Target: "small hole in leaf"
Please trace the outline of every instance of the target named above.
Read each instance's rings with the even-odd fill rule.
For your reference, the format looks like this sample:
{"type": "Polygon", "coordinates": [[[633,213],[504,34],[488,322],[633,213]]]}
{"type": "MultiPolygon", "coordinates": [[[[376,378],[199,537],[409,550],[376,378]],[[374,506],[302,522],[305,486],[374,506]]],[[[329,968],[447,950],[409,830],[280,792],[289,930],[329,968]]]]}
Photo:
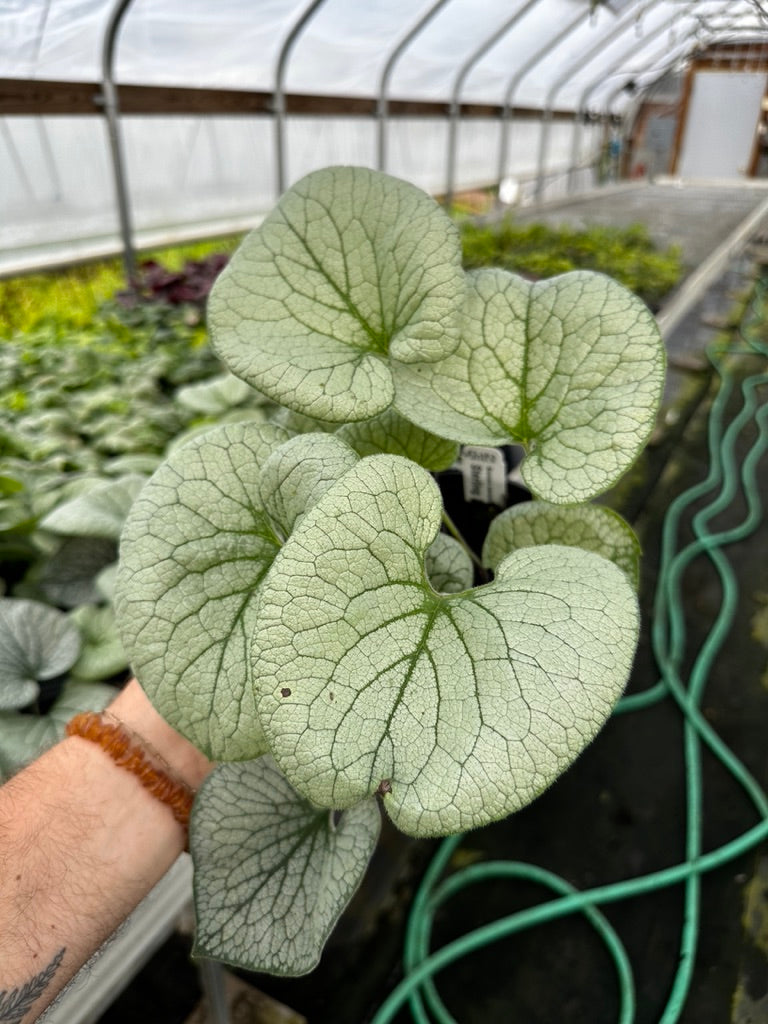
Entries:
{"type": "Polygon", "coordinates": [[[282,688],[280,692],[282,697],[285,698],[290,697],[292,692],[290,688],[286,687],[282,688]]]}

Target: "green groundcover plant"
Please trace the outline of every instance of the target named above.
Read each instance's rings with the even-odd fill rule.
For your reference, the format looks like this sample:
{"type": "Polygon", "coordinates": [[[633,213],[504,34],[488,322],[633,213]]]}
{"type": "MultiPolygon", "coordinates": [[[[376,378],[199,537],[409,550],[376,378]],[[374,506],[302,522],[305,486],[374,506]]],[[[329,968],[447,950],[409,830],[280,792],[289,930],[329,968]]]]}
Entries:
{"type": "MultiPolygon", "coordinates": [[[[109,306],[115,293],[125,285],[124,268],[118,259],[83,264],[50,272],[24,275],[0,280],[0,338],[11,338],[19,334],[46,333],[49,340],[70,346],[73,334],[86,330],[103,317],[104,306],[109,306]]],[[[239,236],[229,236],[219,239],[183,244],[151,251],[141,254],[139,279],[140,289],[148,297],[168,300],[170,280],[163,286],[158,279],[157,264],[161,264],[168,276],[177,278],[177,284],[187,282],[190,269],[198,280],[205,265],[220,255],[231,252],[239,242],[239,236]],[[143,265],[148,260],[153,271],[148,281],[143,265]]]]}
{"type": "Polygon", "coordinates": [[[657,309],[667,294],[675,287],[683,272],[682,253],[677,245],[660,250],[653,242],[646,228],[638,223],[625,228],[593,225],[581,229],[565,226],[554,227],[543,223],[521,224],[508,217],[491,224],[467,220],[460,226],[465,266],[470,268],[494,265],[531,277],[544,278],[578,269],[588,269],[609,274],[639,296],[653,309],[657,309]]]}
{"type": "Polygon", "coordinates": [[[636,459],[652,427],[663,384],[664,352],[653,317],[635,295],[602,274],[578,271],[532,284],[503,269],[462,270],[459,233],[435,201],[405,182],[362,168],[334,167],[310,174],[289,190],[258,230],[248,236],[214,286],[208,307],[212,345],[232,372],[281,408],[269,422],[222,423],[175,448],[142,489],[123,528],[115,603],[122,640],[138,679],[161,714],[217,763],[194,803],[190,840],[195,869],[196,953],[252,969],[295,975],[313,969],[331,929],[362,878],[378,834],[382,808],[400,830],[419,838],[445,835],[500,820],[533,800],[568,767],[604,724],[627,682],[638,636],[637,543],[626,522],[591,500],[611,486],[636,459]],[[451,530],[433,474],[453,464],[459,444],[524,446],[523,478],[534,499],[498,515],[486,539],[482,560],[493,579],[476,585],[469,549],[451,530]]]}

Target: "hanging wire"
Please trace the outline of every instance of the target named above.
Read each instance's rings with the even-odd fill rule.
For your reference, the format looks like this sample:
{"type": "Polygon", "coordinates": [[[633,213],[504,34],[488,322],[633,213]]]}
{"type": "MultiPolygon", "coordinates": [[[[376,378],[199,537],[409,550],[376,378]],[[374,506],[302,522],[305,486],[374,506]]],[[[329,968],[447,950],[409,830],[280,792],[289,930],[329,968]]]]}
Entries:
{"type": "Polygon", "coordinates": [[[672,867],[579,893],[563,879],[535,865],[516,862],[479,863],[444,877],[463,835],[446,838],[429,867],[413,903],[404,952],[405,977],[380,1008],[372,1024],[387,1024],[408,1003],[415,1024],[457,1024],[438,994],[434,978],[442,970],[472,952],[537,925],[579,912],[592,925],[609,953],[615,968],[619,993],[619,1024],[633,1024],[636,1008],[632,967],[621,940],[600,910],[600,905],[630,899],[682,883],[684,898],[679,960],[659,1024],[677,1024],[690,991],[699,932],[702,875],[743,855],[768,837],[768,796],[748,770],[711,727],[700,711],[706,684],[737,613],[739,586],[723,549],[752,535],[765,519],[758,484],[758,465],[768,450],[768,402],[760,392],[768,383],[768,364],[741,380],[741,409],[729,421],[728,414],[738,386],[733,357],[740,355],[768,357],[768,347],[760,336],[760,317],[768,308],[768,280],[761,281],[755,291],[750,312],[743,320],[739,347],[716,344],[707,351],[719,387],[708,417],[709,470],[705,479],[686,490],[670,506],[663,524],[658,587],[655,596],[651,639],[661,678],[647,691],[621,699],[614,713],[638,712],[664,699],[674,700],[682,716],[686,798],[685,859],[672,867]],[[435,913],[458,892],[478,883],[501,878],[533,882],[553,892],[555,899],[484,925],[430,954],[430,936],[435,913]],[[748,796],[759,822],[713,851],[702,853],[703,810],[702,743],[713,753],[748,796]],[[722,601],[713,624],[685,681],[682,672],[687,640],[683,586],[686,570],[701,556],[708,558],[722,584],[722,601]],[[735,526],[713,531],[716,518],[733,507],[742,495],[747,511],[735,526]],[[705,501],[691,517],[693,541],[680,543],[684,516],[705,501]],[[736,449],[746,435],[753,438],[741,464],[736,449]]]}

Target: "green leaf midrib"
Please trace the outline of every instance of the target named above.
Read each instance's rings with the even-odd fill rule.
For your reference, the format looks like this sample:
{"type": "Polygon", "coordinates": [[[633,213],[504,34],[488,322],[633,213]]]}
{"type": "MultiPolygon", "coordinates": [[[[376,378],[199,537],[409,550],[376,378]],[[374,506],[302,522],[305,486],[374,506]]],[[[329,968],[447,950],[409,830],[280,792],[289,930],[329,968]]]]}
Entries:
{"type": "MultiPolygon", "coordinates": [[[[389,737],[391,725],[395,715],[403,702],[415,668],[422,655],[426,653],[430,658],[427,644],[427,640],[437,617],[443,610],[442,603],[437,596],[433,599],[430,594],[425,594],[426,600],[424,605],[417,611],[422,614],[426,612],[427,620],[422,628],[418,644],[410,653],[393,664],[401,664],[409,661],[409,665],[387,718],[381,740],[376,749],[376,760],[382,743],[389,737]]],[[[375,780],[371,779],[372,786],[375,780]]],[[[377,788],[380,780],[376,784],[377,788]]]]}
{"type": "MultiPolygon", "coordinates": [[[[251,904],[264,888],[274,880],[274,876],[280,872],[286,873],[289,867],[296,867],[292,862],[295,854],[306,844],[310,844],[306,856],[301,858],[300,880],[294,887],[295,893],[302,891],[307,892],[304,880],[318,841],[322,841],[323,824],[328,813],[324,811],[312,816],[303,827],[298,828],[288,851],[283,854],[275,861],[270,863],[269,869],[263,868],[263,878],[257,887],[248,890],[247,897],[229,907],[229,915],[219,926],[220,931],[251,904]]],[[[261,859],[272,845],[282,845],[286,838],[277,833],[274,842],[259,848],[258,855],[261,859]]],[[[295,904],[295,896],[290,903],[295,904]]]]}
{"type": "MultiPolygon", "coordinates": [[[[291,222],[286,213],[282,211],[284,222],[299,243],[308,254],[316,270],[323,278],[337,295],[348,313],[360,324],[370,340],[372,349],[379,354],[388,354],[391,335],[384,331],[378,332],[374,330],[351,299],[348,293],[345,293],[326,271],[323,265],[310,246],[308,241],[291,222]]],[[[351,348],[361,348],[344,339],[335,338],[351,348]]],[[[384,322],[383,308],[380,308],[382,323],[384,322]]],[[[346,263],[346,252],[343,257],[346,263]]],[[[319,301],[314,297],[313,302],[319,301]]]]}
{"type": "Polygon", "coordinates": [[[519,378],[512,378],[504,367],[505,375],[516,383],[520,393],[520,415],[515,423],[510,423],[487,406],[483,399],[482,391],[475,393],[486,415],[499,429],[503,436],[525,447],[528,452],[533,446],[529,416],[529,409],[533,409],[536,399],[529,402],[527,393],[528,389],[528,382],[530,347],[529,343],[531,310],[533,299],[533,289],[530,285],[527,289],[525,303],[523,357],[519,378]]]}
{"type": "MultiPolygon", "coordinates": [[[[552,415],[534,431],[531,425],[531,418],[541,397],[547,394],[550,385],[561,363],[564,348],[560,346],[554,367],[539,390],[533,395],[529,395],[528,383],[530,368],[530,356],[532,347],[531,324],[531,313],[536,295],[535,285],[531,285],[526,296],[525,329],[525,342],[523,348],[523,364],[520,377],[521,401],[521,414],[515,426],[508,425],[499,420],[499,424],[508,432],[513,441],[522,445],[530,453],[537,445],[547,440],[547,431],[553,424],[557,424],[561,413],[568,403],[564,401],[557,403],[552,415]]],[[[537,342],[541,337],[541,329],[537,334],[537,342]]],[[[548,318],[553,317],[554,313],[549,311],[548,318]]]]}

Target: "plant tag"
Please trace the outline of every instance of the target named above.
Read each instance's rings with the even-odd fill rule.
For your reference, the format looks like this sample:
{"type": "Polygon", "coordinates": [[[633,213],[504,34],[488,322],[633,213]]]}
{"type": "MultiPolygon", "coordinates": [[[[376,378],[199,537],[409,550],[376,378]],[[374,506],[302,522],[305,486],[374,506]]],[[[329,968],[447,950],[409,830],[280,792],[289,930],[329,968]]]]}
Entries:
{"type": "Polygon", "coordinates": [[[505,508],[507,500],[507,466],[503,451],[498,448],[475,446],[463,446],[461,451],[460,466],[463,478],[465,501],[475,500],[505,508]]]}

